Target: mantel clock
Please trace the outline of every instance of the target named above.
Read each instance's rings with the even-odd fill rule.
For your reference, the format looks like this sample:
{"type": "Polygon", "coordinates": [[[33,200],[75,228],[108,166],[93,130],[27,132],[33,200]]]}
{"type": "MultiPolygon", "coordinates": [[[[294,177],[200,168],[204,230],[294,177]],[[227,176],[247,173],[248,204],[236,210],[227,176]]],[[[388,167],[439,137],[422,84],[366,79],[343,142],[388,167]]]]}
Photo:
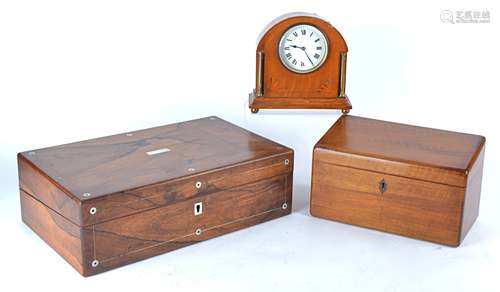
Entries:
{"type": "Polygon", "coordinates": [[[339,109],[344,113],[348,113],[352,107],[348,98],[345,93],[347,46],[345,41],[339,32],[328,22],[313,14],[301,13],[294,13],[284,15],[271,22],[264,30],[259,39],[256,52],[256,79],[255,88],[249,97],[249,107],[253,113],[257,113],[259,109],[339,109]]]}

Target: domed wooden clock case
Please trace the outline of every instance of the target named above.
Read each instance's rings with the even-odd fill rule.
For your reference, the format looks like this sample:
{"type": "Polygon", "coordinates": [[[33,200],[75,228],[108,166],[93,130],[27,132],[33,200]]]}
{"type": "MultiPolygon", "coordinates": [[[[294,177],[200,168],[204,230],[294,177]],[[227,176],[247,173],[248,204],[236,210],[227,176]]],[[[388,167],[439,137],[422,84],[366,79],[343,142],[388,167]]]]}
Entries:
{"type": "Polygon", "coordinates": [[[328,22],[314,14],[300,13],[293,13],[284,15],[271,22],[264,30],[259,39],[256,51],[256,79],[255,88],[249,96],[249,106],[252,112],[256,113],[260,109],[340,109],[345,114],[353,107],[345,93],[347,46],[341,34],[328,22]]]}

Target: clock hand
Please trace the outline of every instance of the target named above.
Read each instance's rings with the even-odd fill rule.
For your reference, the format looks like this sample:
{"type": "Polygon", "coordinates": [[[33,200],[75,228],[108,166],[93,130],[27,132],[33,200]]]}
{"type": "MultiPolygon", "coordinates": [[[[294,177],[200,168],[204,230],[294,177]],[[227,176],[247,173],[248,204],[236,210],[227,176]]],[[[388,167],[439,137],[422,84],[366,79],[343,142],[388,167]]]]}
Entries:
{"type": "Polygon", "coordinates": [[[305,47],[303,46],[304,47],[300,47],[296,45],[290,45],[290,47],[297,48],[301,49],[306,55],[308,59],[311,63],[312,66],[314,66],[314,64],[308,54],[305,47]]]}
{"type": "Polygon", "coordinates": [[[300,50],[305,50],[305,47],[300,47],[296,45],[290,45],[290,47],[297,48],[302,49],[300,50]]]}
{"type": "Polygon", "coordinates": [[[305,51],[305,46],[303,50],[307,57],[311,63],[312,66],[314,66],[314,64],[308,54],[306,50],[305,51]]]}

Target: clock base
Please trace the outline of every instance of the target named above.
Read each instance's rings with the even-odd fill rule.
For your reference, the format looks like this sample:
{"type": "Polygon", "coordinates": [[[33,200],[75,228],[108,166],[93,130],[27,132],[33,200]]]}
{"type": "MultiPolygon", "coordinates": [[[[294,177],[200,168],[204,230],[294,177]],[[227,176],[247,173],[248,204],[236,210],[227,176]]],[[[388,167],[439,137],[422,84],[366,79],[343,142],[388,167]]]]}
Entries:
{"type": "Polygon", "coordinates": [[[276,97],[256,96],[254,92],[249,94],[249,107],[252,113],[257,113],[259,109],[337,109],[342,110],[342,114],[347,114],[352,107],[348,97],[331,97],[327,98],[323,97],[319,98],[311,97],[304,98],[288,97],[276,97]]]}

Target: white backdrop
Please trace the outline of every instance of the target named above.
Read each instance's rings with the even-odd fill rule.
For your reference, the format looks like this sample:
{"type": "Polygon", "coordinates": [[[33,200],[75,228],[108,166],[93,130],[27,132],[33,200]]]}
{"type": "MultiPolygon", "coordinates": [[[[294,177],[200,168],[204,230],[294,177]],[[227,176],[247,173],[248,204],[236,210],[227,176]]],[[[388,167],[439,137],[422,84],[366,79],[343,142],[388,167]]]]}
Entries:
{"type": "Polygon", "coordinates": [[[500,171],[498,116],[500,50],[499,1],[415,1],[408,3],[401,1],[248,1],[244,3],[211,1],[0,1],[0,230],[1,288],[86,291],[106,289],[136,290],[141,289],[220,291],[296,291],[362,291],[499,291],[500,247],[499,183],[496,177],[500,171]],[[294,212],[289,216],[89,278],[83,278],[20,221],[15,153],[22,151],[208,116],[215,115],[293,148],[295,152],[294,212]],[[313,218],[308,213],[311,152],[314,144],[339,116],[337,111],[275,110],[249,114],[247,96],[253,88],[256,38],[267,22],[291,10],[317,13],[327,19],[342,33],[348,44],[347,91],[354,108],[350,114],[484,135],[488,139],[480,216],[461,247],[453,248],[313,218]],[[490,12],[491,24],[444,23],[440,17],[441,10],[490,12]]]}

